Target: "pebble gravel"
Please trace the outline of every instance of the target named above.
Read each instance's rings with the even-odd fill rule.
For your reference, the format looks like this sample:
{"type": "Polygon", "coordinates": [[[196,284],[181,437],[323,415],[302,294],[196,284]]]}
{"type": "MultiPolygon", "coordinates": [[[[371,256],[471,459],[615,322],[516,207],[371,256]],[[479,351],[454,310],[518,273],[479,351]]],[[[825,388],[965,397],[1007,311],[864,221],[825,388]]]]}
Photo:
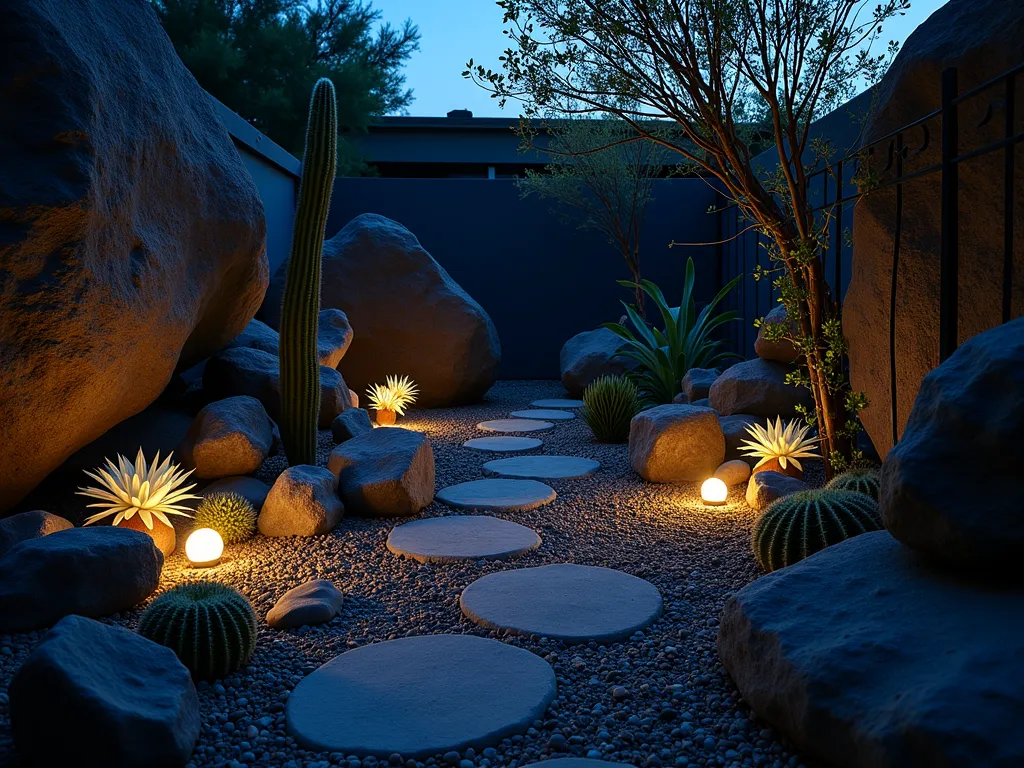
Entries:
{"type": "MultiPolygon", "coordinates": [[[[537,530],[543,545],[517,560],[432,564],[398,558],[384,546],[391,528],[406,521],[347,518],[330,535],[305,539],[255,539],[229,548],[223,564],[206,572],[187,569],[180,549],[165,565],[160,592],[188,580],[212,578],[235,587],[250,598],[261,621],[257,647],[249,666],[224,680],[197,685],[204,725],[189,768],[241,768],[246,766],[389,768],[516,768],[556,757],[588,757],[648,768],[667,766],[762,766],[795,768],[807,764],[743,704],[718,659],[715,644],[719,615],[727,596],[759,576],[749,545],[755,514],[743,501],[744,485],[732,489],[727,506],[707,508],[700,503],[697,486],[646,484],[630,470],[626,446],[596,444],[582,419],[574,419],[545,432],[539,453],[591,457],[603,468],[587,478],[553,481],[558,500],[537,510],[499,515],[537,530]],[[559,694],[544,716],[527,731],[486,749],[451,752],[416,762],[398,754],[382,759],[301,750],[284,730],[284,706],[294,685],[320,665],[349,649],[384,640],[429,633],[466,633],[496,638],[539,654],[554,666],[559,694]],[[463,589],[480,576],[504,569],[562,562],[612,567],[648,580],[662,592],[665,609],[659,621],[620,644],[567,645],[541,637],[504,636],[478,628],[460,615],[458,599],[463,589]],[[341,613],[328,624],[285,631],[272,630],[261,620],[284,592],[309,579],[329,579],[346,594],[341,613]]],[[[426,432],[436,453],[437,488],[483,477],[481,465],[497,455],[463,449],[462,442],[482,435],[475,424],[502,417],[539,399],[565,396],[558,382],[504,381],[496,384],[482,404],[451,409],[411,410],[398,425],[426,432]]],[[[44,632],[0,636],[0,766],[17,765],[11,740],[6,689],[15,670],[44,632]]],[[[280,454],[266,459],[257,476],[270,483],[286,464],[280,454]]],[[[134,628],[145,606],[103,620],[134,628]]],[[[422,514],[426,517],[460,514],[434,501],[422,514]]],[[[320,432],[320,462],[325,464],[331,445],[330,431],[320,432]]]]}

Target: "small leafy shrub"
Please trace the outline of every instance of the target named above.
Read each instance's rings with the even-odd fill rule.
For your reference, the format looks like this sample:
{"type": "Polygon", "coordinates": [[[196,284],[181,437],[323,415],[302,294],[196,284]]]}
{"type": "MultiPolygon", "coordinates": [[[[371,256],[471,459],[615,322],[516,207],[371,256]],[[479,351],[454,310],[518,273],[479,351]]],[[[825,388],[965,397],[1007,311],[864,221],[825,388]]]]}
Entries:
{"type": "Polygon", "coordinates": [[[828,489],[815,489],[796,493],[778,500],[768,507],[755,524],[752,537],[753,550],[759,565],[766,571],[773,571],[793,564],[827,547],[860,534],[881,529],[876,502],[861,493],[828,489]]]}
{"type": "Polygon", "coordinates": [[[603,375],[590,384],[583,393],[584,406],[581,410],[582,417],[593,433],[596,440],[603,443],[623,443],[628,439],[630,423],[640,408],[639,392],[635,384],[626,377],[603,375]]]}
{"type": "Polygon", "coordinates": [[[760,459],[754,467],[754,471],[777,471],[799,478],[804,470],[799,460],[803,458],[821,458],[817,450],[817,439],[806,437],[811,427],[807,425],[801,426],[797,420],[790,420],[784,426],[779,416],[774,423],[769,420],[766,428],[757,423],[746,427],[746,431],[752,436],[753,440],[744,440],[741,450],[746,456],[760,459]]]}
{"type": "Polygon", "coordinates": [[[638,283],[619,281],[624,287],[640,289],[652,299],[662,318],[664,330],[649,327],[633,306],[622,302],[629,320],[636,332],[619,323],[603,324],[625,341],[619,353],[636,361],[639,365],[637,371],[630,375],[638,385],[644,405],[668,404],[681,390],[681,380],[690,368],[713,368],[721,361],[739,355],[719,350],[724,341],[713,338],[713,332],[724,323],[741,319],[733,309],[713,316],[714,309],[740,281],[741,275],[728,282],[698,315],[694,297],[695,267],[691,257],[687,262],[682,296],[678,307],[671,307],[658,286],[646,279],[638,283]]]}
{"type": "Polygon", "coordinates": [[[880,488],[880,478],[877,470],[866,468],[850,470],[835,477],[828,483],[826,487],[833,490],[838,490],[858,492],[869,496],[877,502],[879,498],[880,488]]]}
{"type": "Polygon", "coordinates": [[[227,586],[213,582],[199,582],[177,586],[155,599],[143,614],[138,627],[139,634],[159,644],[171,648],[196,679],[213,679],[225,677],[243,666],[252,654],[256,642],[257,622],[252,606],[244,596],[227,586]]]}
{"type": "Polygon", "coordinates": [[[231,492],[209,494],[196,508],[195,521],[197,528],[211,528],[220,534],[225,544],[236,544],[251,538],[256,533],[257,517],[256,510],[249,500],[237,493],[231,492]]]}

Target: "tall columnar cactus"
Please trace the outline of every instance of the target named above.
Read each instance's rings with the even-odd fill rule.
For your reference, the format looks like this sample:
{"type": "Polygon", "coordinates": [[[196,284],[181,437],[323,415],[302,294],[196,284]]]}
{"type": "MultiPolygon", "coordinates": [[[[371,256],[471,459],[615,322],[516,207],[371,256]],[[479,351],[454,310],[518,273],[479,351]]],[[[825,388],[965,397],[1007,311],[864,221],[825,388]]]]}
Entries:
{"type": "Polygon", "coordinates": [[[337,145],[337,113],[335,91],[330,79],[322,78],[314,85],[309,114],[300,187],[280,323],[281,433],[287,458],[291,465],[316,463],[316,446],[320,399],[320,384],[317,342],[323,239],[336,167],[337,145]]]}
{"type": "Polygon", "coordinates": [[[752,538],[754,554],[760,566],[768,572],[791,565],[827,547],[854,536],[881,528],[876,502],[863,493],[825,489],[798,492],[782,498],[773,503],[755,523],[752,538]]]}
{"type": "Polygon", "coordinates": [[[247,662],[256,644],[257,622],[252,606],[244,596],[227,586],[212,582],[198,582],[178,585],[154,600],[141,617],[138,629],[139,634],[174,651],[183,664],[197,680],[222,678],[237,670],[247,662]]]}
{"type": "Polygon", "coordinates": [[[853,491],[865,494],[878,501],[880,493],[880,479],[879,472],[874,469],[853,469],[835,477],[828,483],[826,487],[833,490],[853,491]]]}

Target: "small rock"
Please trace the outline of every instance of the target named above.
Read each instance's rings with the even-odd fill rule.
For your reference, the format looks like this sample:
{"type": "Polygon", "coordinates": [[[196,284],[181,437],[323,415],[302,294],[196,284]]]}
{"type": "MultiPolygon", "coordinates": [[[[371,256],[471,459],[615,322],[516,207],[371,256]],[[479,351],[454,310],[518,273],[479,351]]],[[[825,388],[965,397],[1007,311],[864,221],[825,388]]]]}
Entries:
{"type": "Polygon", "coordinates": [[[674,396],[672,400],[672,404],[689,404],[689,398],[685,393],[681,392],[674,396]]]}
{"type": "Polygon", "coordinates": [[[25,763],[38,766],[81,765],[86,755],[89,764],[109,766],[183,766],[188,760],[199,737],[201,724],[198,698],[190,673],[172,651],[122,627],[106,625],[82,616],[69,616],[61,620],[42,639],[15,674],[9,687],[11,730],[18,754],[25,763]]]}
{"type": "Polygon", "coordinates": [[[720,415],[747,414],[755,416],[791,418],[796,417],[798,404],[813,409],[813,398],[809,389],[786,383],[785,378],[792,368],[776,362],[756,358],[731,366],[712,385],[709,395],[710,404],[720,415]]]}
{"type": "Polygon", "coordinates": [[[329,457],[328,467],[337,479],[340,495],[350,513],[378,517],[392,517],[416,514],[433,500],[435,487],[435,470],[433,449],[424,435],[418,432],[395,427],[379,428],[350,439],[335,448],[329,457]]]}
{"type": "Polygon", "coordinates": [[[716,369],[690,368],[681,381],[682,391],[691,403],[708,397],[711,386],[721,373],[716,369]]]}
{"type": "Polygon", "coordinates": [[[339,309],[333,308],[328,308],[320,310],[318,320],[318,355],[320,364],[329,368],[336,368],[341,361],[351,344],[354,336],[353,330],[345,313],[339,309]]]}
{"type": "Polygon", "coordinates": [[[241,395],[213,402],[200,410],[176,453],[185,466],[195,468],[195,476],[199,478],[219,478],[234,475],[246,475],[257,470],[270,451],[273,441],[273,426],[263,405],[254,397],[241,395]]]}
{"type": "Polygon", "coordinates": [[[332,434],[335,443],[340,444],[352,438],[373,431],[373,425],[367,410],[356,407],[352,407],[336,417],[331,426],[332,434]]]}
{"type": "Polygon", "coordinates": [[[337,478],[326,468],[307,465],[295,465],[284,470],[274,483],[259,515],[257,523],[260,533],[266,536],[312,536],[328,533],[342,520],[345,509],[337,494],[337,478]]]}
{"type": "Polygon", "coordinates": [[[306,625],[317,625],[331,620],[341,610],[344,599],[343,594],[328,580],[312,580],[296,587],[285,593],[268,613],[266,619],[268,625],[277,629],[288,629],[306,625]]]}
{"type": "Polygon", "coordinates": [[[0,558],[20,542],[41,537],[73,527],[71,523],[64,518],[42,510],[33,510],[11,516],[0,520],[0,558]]]}
{"type": "Polygon", "coordinates": [[[634,470],[648,482],[698,482],[708,478],[723,461],[725,448],[724,439],[717,416],[712,410],[691,405],[673,405],[669,404],[648,409],[636,415],[631,421],[629,439],[629,459],[634,470]]]}
{"type": "Polygon", "coordinates": [[[720,479],[728,486],[732,486],[747,482],[751,474],[751,470],[750,465],[743,461],[739,460],[733,460],[722,463],[715,472],[714,477],[720,479]]]}
{"type": "MultiPolygon", "coordinates": [[[[761,359],[780,362],[789,364],[795,362],[801,354],[791,340],[781,340],[771,341],[765,338],[765,327],[785,324],[787,320],[787,312],[785,306],[780,304],[769,312],[764,318],[757,335],[754,345],[754,351],[761,359]]],[[[796,323],[790,323],[791,332],[795,334],[797,330],[796,323]]]]}
{"type": "Polygon", "coordinates": [[[746,502],[753,508],[757,510],[765,510],[773,501],[797,492],[809,489],[809,485],[803,481],[778,472],[770,471],[760,471],[750,476],[746,492],[746,502]]]}

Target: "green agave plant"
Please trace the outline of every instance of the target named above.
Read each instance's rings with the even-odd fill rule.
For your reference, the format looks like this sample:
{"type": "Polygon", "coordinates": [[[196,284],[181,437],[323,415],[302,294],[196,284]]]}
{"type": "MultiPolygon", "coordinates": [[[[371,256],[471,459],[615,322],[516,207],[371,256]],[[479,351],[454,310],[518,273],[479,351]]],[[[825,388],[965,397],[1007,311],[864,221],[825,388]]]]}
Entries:
{"type": "Polygon", "coordinates": [[[693,294],[695,271],[693,259],[688,257],[682,295],[679,307],[671,307],[658,286],[647,279],[639,282],[619,281],[620,285],[633,289],[640,288],[652,299],[664,321],[664,330],[649,327],[632,306],[623,301],[627,316],[636,333],[620,323],[607,323],[603,325],[625,341],[619,353],[638,362],[638,369],[630,374],[640,390],[644,405],[669,404],[681,390],[680,382],[688,370],[695,367],[710,368],[725,359],[739,357],[733,353],[721,350],[724,341],[712,338],[712,331],[726,323],[740,319],[739,313],[733,310],[713,314],[716,307],[741,280],[740,274],[725,285],[708,305],[698,313],[693,294]]]}

